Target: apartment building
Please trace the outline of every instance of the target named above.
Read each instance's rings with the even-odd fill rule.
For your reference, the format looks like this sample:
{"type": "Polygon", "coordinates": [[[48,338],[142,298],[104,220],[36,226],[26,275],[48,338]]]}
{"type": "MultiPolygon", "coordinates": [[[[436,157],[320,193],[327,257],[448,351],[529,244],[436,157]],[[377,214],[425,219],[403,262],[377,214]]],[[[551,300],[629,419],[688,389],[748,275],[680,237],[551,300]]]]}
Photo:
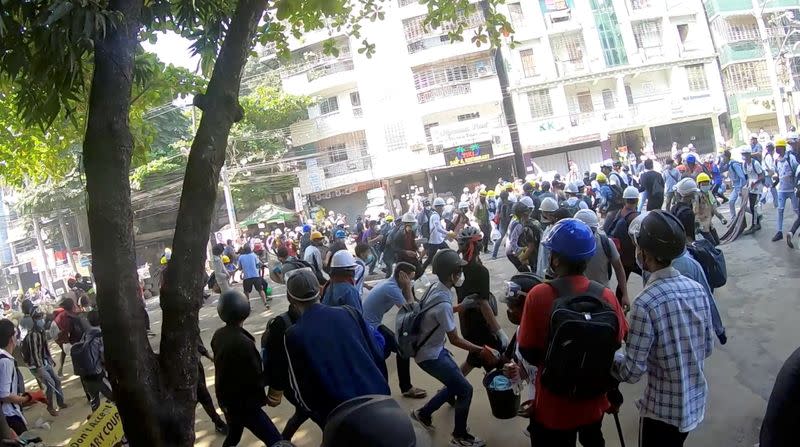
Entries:
{"type": "Polygon", "coordinates": [[[429,29],[422,25],[427,11],[424,5],[406,0],[386,4],[386,18],[382,21],[364,24],[363,34],[378,48],[372,59],[358,53],[362,41],[320,32],[310,33],[291,43],[293,63],[281,75],[284,89],[290,93],[310,95],[320,100],[308,109],[308,118],[290,127],[291,155],[303,157],[298,173],[301,192],[311,204],[347,213],[351,218],[364,212],[366,202],[376,202],[376,188],[385,191],[387,208],[396,213],[406,210],[403,205],[416,190],[459,193],[464,184],[495,183],[499,176],[511,177],[513,169],[513,157],[509,134],[502,108],[502,95],[496,71],[494,53],[484,46],[480,48],[469,42],[474,29],[485,21],[480,10],[464,18],[469,25],[464,31],[465,42],[451,44],[448,37],[449,28],[429,29]],[[323,56],[323,43],[332,37],[340,50],[337,57],[323,56]]]}
{"type": "Polygon", "coordinates": [[[800,69],[800,0],[706,0],[704,4],[718,53],[724,87],[730,114],[732,135],[737,143],[746,142],[750,134],[764,129],[771,133],[785,132],[788,123],[797,125],[798,95],[793,93],[797,90],[800,69]]]}
{"type": "Polygon", "coordinates": [[[698,1],[674,0],[525,0],[507,3],[507,14],[515,30],[516,46],[503,48],[510,66],[509,75],[520,138],[527,170],[533,172],[531,160],[544,170],[567,171],[568,160],[575,161],[583,172],[604,159],[621,157],[628,153],[639,155],[643,150],[664,153],[676,142],[680,147],[692,143],[701,152],[711,152],[723,137],[720,116],[725,120],[726,105],[714,48],[702,3],[698,1]]]}

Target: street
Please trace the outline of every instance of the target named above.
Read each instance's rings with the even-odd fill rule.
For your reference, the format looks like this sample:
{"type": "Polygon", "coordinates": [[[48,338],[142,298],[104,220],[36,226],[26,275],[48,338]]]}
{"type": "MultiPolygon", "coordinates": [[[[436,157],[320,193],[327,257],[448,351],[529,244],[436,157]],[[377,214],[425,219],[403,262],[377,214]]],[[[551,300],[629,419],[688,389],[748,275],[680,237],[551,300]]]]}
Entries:
{"type": "MultiPolygon", "coordinates": [[[[717,345],[705,367],[710,390],[710,395],[704,423],[688,437],[687,446],[752,446],[758,442],[758,431],[775,377],[783,361],[796,347],[800,332],[795,323],[800,307],[796,288],[800,273],[799,253],[788,249],[784,241],[770,243],[774,225],[774,209],[767,205],[764,227],[756,236],[745,236],[724,248],[728,268],[728,284],[716,292],[716,297],[728,334],[728,344],[724,347],[717,345]]],[[[475,370],[469,376],[474,392],[469,422],[470,430],[493,446],[524,446],[530,443],[523,431],[528,421],[520,418],[500,421],[491,416],[485,390],[481,384],[482,372],[475,370]]],[[[49,445],[65,445],[89,412],[76,376],[68,376],[65,380],[65,391],[71,407],[56,418],[47,415],[42,405],[25,412],[31,424],[40,417],[51,423],[51,430],[36,430],[49,445]]],[[[255,295],[251,300],[253,310],[245,325],[258,342],[268,319],[286,310],[285,287],[275,285],[272,310],[265,311],[255,295]]],[[[644,384],[640,383],[620,387],[626,399],[620,414],[626,445],[637,445],[638,417],[634,403],[644,384]]],[[[213,332],[222,325],[216,314],[216,296],[212,296],[200,312],[201,336],[208,348],[213,332]]],[[[198,405],[196,446],[220,446],[224,437],[215,433],[207,416],[198,405]]],[[[453,422],[453,410],[447,404],[433,417],[436,428],[433,446],[447,445],[453,422]]],[[[498,296],[503,284],[513,273],[512,265],[504,258],[493,261],[487,256],[483,261],[492,274],[492,288],[498,296]]],[[[321,437],[320,429],[308,421],[292,440],[299,447],[318,447],[321,437]]],[[[409,410],[424,403],[399,397],[394,358],[386,361],[390,372],[389,382],[396,399],[409,410]]],[[[427,390],[430,396],[440,385],[412,363],[412,380],[414,385],[427,390]]],[[[266,408],[267,412],[280,430],[293,412],[293,406],[285,401],[277,408],[266,408]]],[[[619,446],[612,417],[606,417],[603,427],[608,446],[619,446]]],[[[153,331],[160,331],[160,310],[156,299],[149,302],[153,331]]],[[[629,283],[632,298],[642,289],[641,278],[633,274],[629,283]]],[[[208,387],[213,393],[214,373],[212,363],[204,359],[208,387]]],[[[509,335],[515,330],[505,316],[502,303],[499,320],[509,335]]],[[[241,446],[256,446],[261,444],[246,431],[241,446]]],[[[463,351],[452,349],[459,362],[466,357],[463,351]]],[[[393,325],[394,311],[383,320],[393,325]]],[[[421,294],[424,278],[418,284],[417,297],[421,294]]],[[[68,363],[64,373],[72,373],[72,366],[68,363]]],[[[159,338],[154,336],[152,342],[156,350],[159,338]]]]}

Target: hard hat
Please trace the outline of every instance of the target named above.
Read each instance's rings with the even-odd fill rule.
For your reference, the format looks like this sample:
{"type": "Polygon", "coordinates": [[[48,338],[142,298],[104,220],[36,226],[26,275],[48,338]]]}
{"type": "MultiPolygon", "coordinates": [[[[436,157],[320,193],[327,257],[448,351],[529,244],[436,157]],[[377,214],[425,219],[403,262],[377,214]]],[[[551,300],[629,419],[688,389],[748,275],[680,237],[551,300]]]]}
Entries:
{"type": "Polygon", "coordinates": [[[529,273],[519,273],[512,276],[510,280],[505,282],[504,287],[504,293],[500,300],[506,303],[515,302],[524,302],[529,291],[535,286],[544,282],[542,278],[532,273],[528,272],[529,273]]]}
{"type": "Polygon", "coordinates": [[[572,183],[567,184],[565,188],[565,193],[575,194],[579,194],[579,189],[576,183],[574,182],[570,182],[572,183]]]}
{"type": "Polygon", "coordinates": [[[457,253],[451,249],[444,249],[436,252],[432,261],[432,272],[440,278],[447,278],[467,264],[457,253]]]}
{"type": "Polygon", "coordinates": [[[217,310],[218,314],[223,321],[227,323],[235,323],[243,321],[249,316],[251,310],[249,301],[243,293],[237,290],[229,290],[221,295],[218,302],[217,310]]]}
{"type": "Polygon", "coordinates": [[[678,218],[673,215],[662,210],[653,210],[642,220],[638,235],[637,244],[641,250],[645,251],[649,254],[655,256],[660,262],[670,262],[682,254],[685,249],[686,239],[685,231],[684,227],[678,218]]]}
{"type": "Polygon", "coordinates": [[[551,197],[547,197],[542,200],[540,207],[540,211],[545,212],[554,212],[559,208],[558,204],[555,199],[551,197]]]}
{"type": "Polygon", "coordinates": [[[355,258],[349,251],[345,250],[340,250],[333,254],[331,261],[330,268],[339,268],[344,269],[355,268],[356,264],[355,258]]]}
{"type": "Polygon", "coordinates": [[[532,192],[534,188],[533,189],[533,185],[529,182],[525,182],[523,185],[523,191],[527,193],[532,192]]]}
{"type": "Polygon", "coordinates": [[[291,270],[291,271],[284,273],[286,282],[287,295],[294,300],[306,302],[315,300],[319,294],[319,282],[310,267],[304,267],[291,270]]]}
{"type": "Polygon", "coordinates": [[[469,193],[469,189],[468,187],[464,187],[463,189],[463,193],[469,193]]]}
{"type": "Polygon", "coordinates": [[[711,180],[710,176],[704,172],[697,175],[696,181],[697,183],[710,182],[711,180]]]}
{"type": "Polygon", "coordinates": [[[434,199],[433,204],[434,207],[445,206],[445,200],[440,197],[438,197],[434,199]]]}
{"type": "Polygon", "coordinates": [[[635,187],[631,186],[627,186],[623,192],[623,199],[638,199],[639,197],[639,190],[635,187]]]}
{"type": "Polygon", "coordinates": [[[344,239],[346,236],[346,234],[344,230],[340,229],[334,232],[334,238],[337,239],[344,239]]]}
{"type": "Polygon", "coordinates": [[[688,163],[692,163],[693,164],[697,162],[696,158],[693,154],[689,154],[686,158],[686,162],[688,163]]]}
{"type": "Polygon", "coordinates": [[[36,282],[34,285],[34,288],[39,288],[41,287],[41,283],[40,282],[36,282]]]}
{"type": "Polygon", "coordinates": [[[389,396],[381,395],[364,395],[346,401],[337,406],[328,416],[323,433],[322,447],[334,447],[364,445],[385,447],[422,446],[427,444],[428,436],[421,427],[418,434],[414,425],[404,409],[393,399],[389,396]]]}
{"type": "Polygon", "coordinates": [[[311,231],[311,226],[312,225],[307,224],[303,225],[302,230],[305,233],[307,233],[311,231]]]}
{"type": "Polygon", "coordinates": [[[388,222],[392,222],[394,221],[394,217],[391,215],[389,215],[385,217],[385,221],[388,222]]]}
{"type": "Polygon", "coordinates": [[[776,138],[774,145],[777,147],[777,146],[781,146],[785,147],[787,144],[787,140],[784,138],[776,138]]]}
{"type": "MultiPolygon", "coordinates": [[[[446,203],[450,205],[454,205],[455,203],[455,201],[453,197],[449,197],[446,203]]],[[[435,204],[434,205],[435,207],[435,204]]]]}
{"type": "Polygon", "coordinates": [[[612,167],[614,162],[610,159],[607,159],[603,161],[601,167],[607,168],[611,168],[612,167]]]}
{"type": "Polygon", "coordinates": [[[312,231],[310,236],[311,240],[315,240],[322,239],[325,237],[318,231],[312,231]]]}
{"type": "Polygon", "coordinates": [[[598,173],[596,177],[597,182],[600,183],[606,183],[607,181],[606,175],[602,173],[598,173]]]}
{"type": "Polygon", "coordinates": [[[579,209],[573,217],[581,221],[591,228],[595,228],[595,229],[599,227],[599,219],[597,215],[594,211],[587,209],[579,209]]]}
{"type": "Polygon", "coordinates": [[[162,256],[160,259],[160,265],[166,265],[168,262],[168,260],[166,256],[162,256]]]}
{"type": "Polygon", "coordinates": [[[482,235],[480,231],[474,227],[468,225],[461,229],[457,237],[460,243],[470,241],[476,238],[481,238],[476,240],[482,240],[482,235]]]}
{"type": "Polygon", "coordinates": [[[223,264],[228,264],[230,263],[230,259],[227,255],[223,255],[221,258],[223,264]]]}
{"type": "Polygon", "coordinates": [[[529,208],[534,208],[534,204],[532,198],[528,196],[523,196],[520,200],[519,198],[519,203],[521,203],[525,205],[529,208]]]}
{"type": "Polygon", "coordinates": [[[641,224],[643,220],[650,211],[643,211],[639,216],[635,217],[631,222],[628,227],[628,231],[629,235],[634,242],[638,239],[639,232],[641,227],[641,224]]]}
{"type": "Polygon", "coordinates": [[[543,246],[547,248],[552,252],[572,261],[582,261],[590,259],[595,253],[596,249],[596,243],[594,233],[586,224],[579,220],[574,218],[563,219],[556,223],[546,237],[542,242],[543,246]]]}
{"type": "Polygon", "coordinates": [[[676,191],[680,196],[686,196],[698,192],[699,190],[696,183],[693,179],[687,177],[679,181],[676,185],[676,191]]]}
{"type": "Polygon", "coordinates": [[[494,190],[490,190],[486,193],[487,197],[495,197],[496,194],[494,190]]]}
{"type": "Polygon", "coordinates": [[[750,139],[758,139],[758,135],[755,133],[751,133],[750,135],[750,139]]]}
{"type": "Polygon", "coordinates": [[[467,209],[469,208],[469,204],[466,202],[461,202],[458,204],[458,208],[461,209],[467,209]]]}
{"type": "Polygon", "coordinates": [[[516,203],[515,203],[512,209],[513,214],[518,215],[522,215],[527,213],[530,211],[530,207],[521,201],[516,203]]]}
{"type": "Polygon", "coordinates": [[[405,223],[416,223],[416,219],[414,215],[410,212],[405,214],[402,217],[402,222],[405,223]]]}
{"type": "Polygon", "coordinates": [[[479,196],[482,197],[486,197],[488,194],[488,192],[484,190],[482,190],[479,192],[479,196]]]}
{"type": "Polygon", "coordinates": [[[787,142],[797,142],[798,138],[798,133],[794,131],[791,131],[787,133],[786,138],[787,142]]]}
{"type": "Polygon", "coordinates": [[[427,206],[431,205],[431,203],[430,199],[426,198],[424,199],[423,200],[423,206],[427,206]]]}

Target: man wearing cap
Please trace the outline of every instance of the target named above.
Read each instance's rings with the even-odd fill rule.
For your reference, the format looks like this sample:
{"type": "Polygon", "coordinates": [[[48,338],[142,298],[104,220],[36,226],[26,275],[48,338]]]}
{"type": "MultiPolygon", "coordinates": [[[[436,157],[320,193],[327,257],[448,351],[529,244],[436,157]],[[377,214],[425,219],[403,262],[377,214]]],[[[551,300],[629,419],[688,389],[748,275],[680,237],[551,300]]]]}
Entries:
{"type": "Polygon", "coordinates": [[[689,178],[696,179],[696,177],[699,173],[703,172],[702,166],[698,163],[695,155],[690,154],[686,157],[685,164],[686,168],[682,174],[683,178],[689,178]]]}
{"type": "Polygon", "coordinates": [[[299,316],[297,320],[286,332],[284,341],[289,369],[289,382],[299,404],[319,423],[324,424],[330,412],[341,403],[353,398],[366,395],[390,395],[390,390],[386,379],[387,373],[382,350],[376,343],[367,324],[356,310],[349,307],[331,307],[318,303],[319,288],[314,274],[306,269],[299,269],[287,276],[287,298],[299,316]]]}
{"type": "Polygon", "coordinates": [[[356,261],[353,255],[347,250],[340,250],[332,257],[331,264],[331,271],[330,280],[323,288],[321,303],[330,306],[350,306],[361,312],[362,310],[362,304],[359,292],[355,285],[355,279],[356,261]]]}
{"type": "MultiPolygon", "coordinates": [[[[747,180],[747,176],[744,170],[743,164],[739,161],[732,158],[732,153],[728,150],[724,150],[722,158],[722,171],[727,172],[731,183],[732,190],[729,203],[729,209],[732,221],[735,218],[736,214],[735,204],[740,196],[742,189],[746,186],[747,180]]],[[[742,207],[745,206],[744,202],[745,198],[742,196],[742,207]]],[[[746,150],[746,147],[741,148],[746,150]]]]}
{"type": "Polygon", "coordinates": [[[444,239],[448,234],[442,221],[442,215],[445,205],[445,201],[440,197],[436,197],[433,202],[434,211],[430,215],[428,224],[430,232],[430,236],[425,246],[427,257],[418,275],[422,275],[426,269],[431,263],[437,251],[447,247],[444,239]]]}
{"type": "Polygon", "coordinates": [[[311,244],[306,249],[304,253],[303,260],[307,262],[310,265],[320,284],[325,284],[328,279],[323,270],[324,266],[323,262],[323,258],[319,247],[323,247],[324,237],[319,231],[311,231],[311,244]]]}
{"type": "Polygon", "coordinates": [[[612,164],[613,168],[613,171],[610,171],[607,175],[608,180],[610,185],[617,185],[624,189],[628,186],[626,179],[626,177],[622,171],[622,162],[618,160],[614,160],[612,164]]]}
{"type": "MultiPolygon", "coordinates": [[[[786,140],[782,139],[776,139],[776,145],[775,174],[777,178],[777,186],[772,188],[777,194],[776,206],[777,210],[777,232],[772,241],[774,242],[783,239],[784,209],[785,211],[787,201],[791,202],[795,214],[800,218],[800,208],[798,202],[798,198],[795,192],[795,188],[800,170],[800,163],[795,153],[788,152],[786,140]]],[[[787,242],[791,243],[791,232],[787,236],[787,242]]]]}

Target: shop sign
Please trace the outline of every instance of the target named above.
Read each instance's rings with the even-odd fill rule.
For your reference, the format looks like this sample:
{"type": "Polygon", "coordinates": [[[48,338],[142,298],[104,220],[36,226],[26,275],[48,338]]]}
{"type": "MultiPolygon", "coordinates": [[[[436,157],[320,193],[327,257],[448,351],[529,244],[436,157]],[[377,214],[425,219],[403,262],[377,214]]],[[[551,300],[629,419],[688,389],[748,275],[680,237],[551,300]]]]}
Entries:
{"type": "Polygon", "coordinates": [[[484,142],[475,143],[453,147],[444,150],[445,161],[447,166],[458,166],[476,163],[486,161],[491,159],[493,154],[491,141],[482,141],[484,142]]]}
{"type": "Polygon", "coordinates": [[[312,201],[316,202],[342,196],[364,191],[380,186],[380,184],[376,182],[368,182],[364,183],[354,184],[323,192],[319,192],[308,194],[312,201]]]}
{"type": "Polygon", "coordinates": [[[444,146],[459,145],[465,145],[477,141],[491,140],[493,135],[499,135],[501,131],[498,127],[498,120],[478,119],[432,127],[430,129],[433,144],[440,144],[444,146]]]}

